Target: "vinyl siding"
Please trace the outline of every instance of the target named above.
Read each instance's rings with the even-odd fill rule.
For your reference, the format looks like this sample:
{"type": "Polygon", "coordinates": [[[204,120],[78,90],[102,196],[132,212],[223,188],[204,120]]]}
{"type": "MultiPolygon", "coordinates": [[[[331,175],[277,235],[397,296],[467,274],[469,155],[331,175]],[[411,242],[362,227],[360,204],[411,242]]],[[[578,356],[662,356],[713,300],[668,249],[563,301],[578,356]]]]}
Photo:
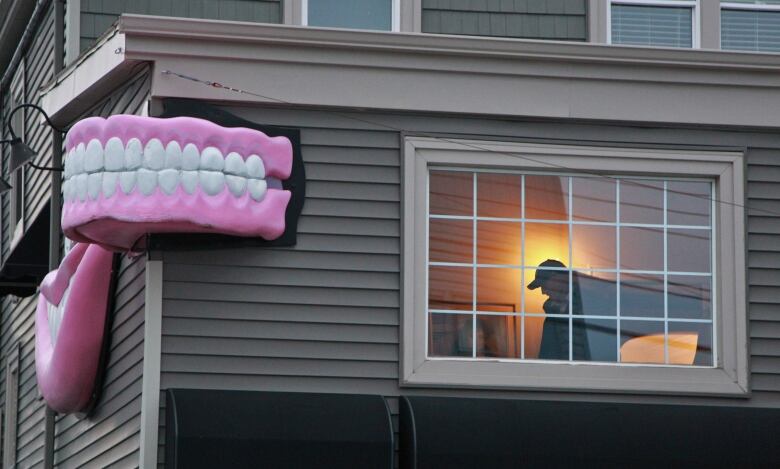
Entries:
{"type": "MultiPolygon", "coordinates": [[[[161,387],[384,394],[397,422],[399,386],[400,254],[400,134],[325,113],[241,108],[232,110],[244,117],[268,124],[287,125],[302,128],[302,151],[307,173],[307,196],[299,226],[299,242],[294,248],[247,248],[190,252],[164,251],[164,273],[161,387]]],[[[484,135],[493,138],[570,139],[576,142],[608,141],[643,144],[762,146],[748,151],[748,203],[775,212],[771,216],[752,210],[749,219],[749,276],[752,396],[746,399],[670,396],[405,388],[403,394],[631,402],[761,406],[780,407],[780,317],[774,314],[780,301],[780,274],[776,271],[780,254],[780,207],[780,138],[774,135],[750,132],[562,124],[360,114],[357,118],[412,132],[439,132],[467,136],[484,135]]],[[[162,426],[159,443],[165,443],[162,426]]]]}
{"type": "Polygon", "coordinates": [[[281,23],[281,0],[87,0],[81,2],[80,21],[80,50],[83,51],[90,47],[116,20],[119,14],[127,13],[194,18],[271,23],[281,23]]]}
{"type": "MultiPolygon", "coordinates": [[[[131,259],[125,256],[122,260],[115,298],[115,304],[112,319],[109,360],[106,369],[101,395],[93,415],[81,420],[74,415],[61,416],[56,419],[54,464],[60,468],[97,467],[138,467],[139,461],[142,370],[143,363],[145,261],[143,257],[131,259]]],[[[147,70],[140,70],[138,74],[84,115],[142,114],[149,96],[150,76],[147,70]]]]}
{"type": "Polygon", "coordinates": [[[422,0],[422,31],[428,33],[453,34],[523,38],[586,41],[587,37],[587,29],[586,0],[422,0]]]}

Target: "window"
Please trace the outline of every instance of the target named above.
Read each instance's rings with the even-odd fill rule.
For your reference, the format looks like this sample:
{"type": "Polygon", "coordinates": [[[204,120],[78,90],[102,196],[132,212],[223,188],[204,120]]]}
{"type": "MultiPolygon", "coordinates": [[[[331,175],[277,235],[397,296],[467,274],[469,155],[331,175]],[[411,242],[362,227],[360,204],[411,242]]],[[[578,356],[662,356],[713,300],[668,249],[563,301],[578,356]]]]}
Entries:
{"type": "Polygon", "coordinates": [[[440,385],[699,393],[741,394],[746,391],[745,344],[744,263],[741,208],[728,202],[742,200],[742,154],[726,152],[685,152],[484,142],[443,142],[435,139],[407,138],[405,161],[404,254],[404,383],[408,385],[440,385]]]}
{"type": "Polygon", "coordinates": [[[698,47],[698,2],[694,0],[612,0],[608,9],[609,21],[608,43],[621,44],[687,48],[698,47]]]}
{"type": "Polygon", "coordinates": [[[721,49],[733,50],[766,51],[776,52],[780,51],[780,0],[772,0],[758,1],[743,0],[741,1],[721,2],[721,49]]]}
{"type": "Polygon", "coordinates": [[[303,24],[313,26],[361,29],[395,31],[399,31],[399,0],[303,0],[303,24]]]}

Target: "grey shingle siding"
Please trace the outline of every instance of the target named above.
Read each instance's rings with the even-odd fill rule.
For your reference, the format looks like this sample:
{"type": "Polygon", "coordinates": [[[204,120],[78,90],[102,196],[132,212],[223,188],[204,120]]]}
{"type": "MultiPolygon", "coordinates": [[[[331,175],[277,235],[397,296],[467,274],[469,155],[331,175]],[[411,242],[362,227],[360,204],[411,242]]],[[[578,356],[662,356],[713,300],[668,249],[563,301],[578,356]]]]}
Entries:
{"type": "Polygon", "coordinates": [[[453,34],[563,40],[583,41],[587,40],[587,29],[586,0],[422,0],[422,31],[428,33],[453,34]]]}
{"type": "Polygon", "coordinates": [[[80,21],[80,50],[82,51],[90,47],[116,20],[121,13],[127,13],[194,18],[214,19],[269,23],[281,23],[282,8],[280,0],[87,0],[81,2],[80,21]]]}

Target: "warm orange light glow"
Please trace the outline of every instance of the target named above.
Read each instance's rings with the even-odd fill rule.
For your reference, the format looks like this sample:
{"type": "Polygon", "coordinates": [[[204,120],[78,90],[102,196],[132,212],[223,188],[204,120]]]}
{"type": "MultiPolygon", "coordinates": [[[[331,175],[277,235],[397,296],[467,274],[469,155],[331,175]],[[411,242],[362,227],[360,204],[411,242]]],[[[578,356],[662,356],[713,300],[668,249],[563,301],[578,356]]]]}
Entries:
{"type": "MultiPolygon", "coordinates": [[[[621,356],[620,361],[626,363],[664,363],[664,334],[652,334],[631,339],[625,342],[620,349],[621,356]]],[[[668,352],[670,364],[685,365],[690,365],[694,362],[698,341],[698,333],[669,333],[668,338],[668,352]]]]}

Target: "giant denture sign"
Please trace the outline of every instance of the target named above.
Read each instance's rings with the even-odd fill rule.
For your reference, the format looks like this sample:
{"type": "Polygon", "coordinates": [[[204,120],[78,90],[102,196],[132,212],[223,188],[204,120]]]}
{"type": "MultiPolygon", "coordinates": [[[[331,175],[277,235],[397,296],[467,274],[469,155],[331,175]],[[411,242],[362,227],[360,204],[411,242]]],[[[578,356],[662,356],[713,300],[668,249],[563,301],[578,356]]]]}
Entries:
{"type": "Polygon", "coordinates": [[[36,321],[36,368],[40,390],[48,405],[60,413],[79,412],[89,406],[97,375],[109,295],[113,252],[129,252],[148,234],[171,233],[206,233],[259,238],[270,241],[279,238],[286,230],[286,213],[292,194],[285,186],[293,168],[293,145],[287,137],[270,137],[257,130],[239,127],[224,127],[203,119],[180,117],[165,119],[117,114],[106,119],[96,117],[84,119],[73,126],[67,134],[63,189],[62,229],[67,237],[77,242],[57,270],[50,273],[41,285],[36,321]]]}

